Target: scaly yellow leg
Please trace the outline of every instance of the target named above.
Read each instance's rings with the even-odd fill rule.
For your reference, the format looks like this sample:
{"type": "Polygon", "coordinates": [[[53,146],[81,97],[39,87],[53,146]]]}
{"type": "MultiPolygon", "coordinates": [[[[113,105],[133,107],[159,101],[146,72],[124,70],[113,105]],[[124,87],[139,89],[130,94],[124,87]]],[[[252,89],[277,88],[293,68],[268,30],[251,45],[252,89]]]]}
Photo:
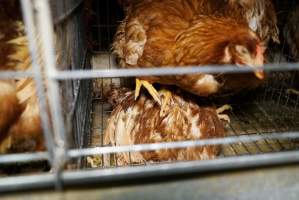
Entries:
{"type": "Polygon", "coordinates": [[[140,80],[136,78],[135,83],[136,81],[135,86],[135,99],[136,101],[140,93],[140,89],[142,85],[141,81],[140,80]]]}
{"type": "Polygon", "coordinates": [[[148,91],[154,99],[156,101],[160,104],[158,105],[161,105],[160,95],[159,94],[155,88],[154,88],[152,84],[151,84],[147,81],[142,81],[142,84],[148,91]]]}
{"type": "Polygon", "coordinates": [[[232,107],[231,106],[226,104],[226,105],[221,106],[220,108],[216,109],[216,113],[217,113],[219,119],[221,120],[228,121],[226,122],[230,123],[230,119],[228,115],[224,114],[220,114],[227,110],[232,110],[232,107]]]}
{"type": "Polygon", "coordinates": [[[161,104],[161,102],[159,93],[157,91],[148,81],[136,79],[135,96],[135,100],[137,99],[140,93],[140,90],[141,86],[144,86],[150,94],[154,99],[155,101],[159,103],[160,106],[161,104]]]}
{"type": "Polygon", "coordinates": [[[162,103],[160,112],[160,116],[163,116],[166,109],[166,107],[170,100],[172,95],[171,92],[165,89],[163,89],[158,92],[164,96],[163,100],[162,98],[162,103]]]}

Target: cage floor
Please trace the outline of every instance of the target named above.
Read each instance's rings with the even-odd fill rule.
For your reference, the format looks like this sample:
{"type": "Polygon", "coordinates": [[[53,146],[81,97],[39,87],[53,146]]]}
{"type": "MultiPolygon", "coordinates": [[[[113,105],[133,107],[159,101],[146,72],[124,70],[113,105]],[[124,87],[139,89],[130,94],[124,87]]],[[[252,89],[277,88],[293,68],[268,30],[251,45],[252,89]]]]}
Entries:
{"type": "MultiPolygon", "coordinates": [[[[240,102],[239,100],[231,104],[232,108],[233,108],[229,115],[231,122],[226,124],[227,136],[244,135],[263,134],[267,133],[299,131],[299,113],[295,107],[288,104],[292,102],[289,98],[285,99],[284,95],[280,93],[275,94],[276,90],[269,92],[268,90],[268,95],[279,96],[279,101],[269,100],[258,98],[254,100],[248,99],[240,102]]],[[[123,79],[115,78],[113,79],[98,79],[94,81],[94,96],[92,102],[92,126],[91,135],[89,143],[90,147],[103,146],[103,133],[106,127],[105,126],[111,112],[111,106],[104,100],[103,95],[109,88],[112,83],[116,85],[122,85],[126,83],[123,79]]],[[[219,157],[235,156],[266,153],[284,151],[299,149],[299,141],[288,139],[275,139],[277,140],[264,139],[256,142],[242,143],[227,145],[222,145],[222,149],[219,157]]],[[[115,68],[116,66],[114,59],[110,54],[98,54],[93,57],[92,62],[93,68],[98,69],[115,68]]],[[[104,162],[103,156],[93,157],[92,166],[100,167],[107,166],[104,162]]],[[[114,166],[117,166],[117,163],[109,163],[114,166]]]]}

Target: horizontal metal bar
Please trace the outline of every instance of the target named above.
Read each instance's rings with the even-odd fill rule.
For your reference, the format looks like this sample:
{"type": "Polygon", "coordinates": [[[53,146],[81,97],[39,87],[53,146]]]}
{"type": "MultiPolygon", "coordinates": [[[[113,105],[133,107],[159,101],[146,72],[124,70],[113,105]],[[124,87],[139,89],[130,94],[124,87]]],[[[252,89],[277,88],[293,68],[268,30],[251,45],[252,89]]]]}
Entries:
{"type": "Polygon", "coordinates": [[[33,77],[37,74],[30,70],[26,70],[28,71],[1,71],[0,74],[0,79],[13,79],[22,78],[33,77]]]}
{"type": "MultiPolygon", "coordinates": [[[[137,178],[171,175],[199,172],[205,172],[220,171],[230,169],[238,169],[254,167],[258,167],[299,162],[299,151],[290,151],[288,152],[284,152],[265,154],[232,157],[220,158],[212,160],[201,160],[182,162],[178,162],[141,166],[116,168],[91,170],[71,171],[62,172],[61,176],[64,186],[69,186],[83,184],[100,183],[110,181],[108,182],[137,178]]],[[[10,177],[0,178],[0,192],[10,192],[27,189],[37,189],[54,187],[54,174],[41,174],[38,175],[10,177]]]]}
{"type": "MultiPolygon", "coordinates": [[[[253,142],[265,139],[284,139],[299,138],[299,132],[288,132],[284,133],[273,133],[257,135],[250,135],[232,136],[223,138],[209,139],[202,140],[182,141],[161,143],[141,144],[121,146],[115,146],[99,147],[79,149],[72,149],[67,151],[68,157],[73,158],[92,155],[107,154],[112,153],[133,152],[137,152],[154,150],[165,149],[184,148],[198,146],[208,145],[231,144],[241,142],[253,142]]],[[[48,160],[49,156],[47,152],[40,152],[36,153],[28,153],[16,154],[0,155],[0,164],[12,163],[17,162],[27,162],[44,160],[48,160]]]]}
{"type": "Polygon", "coordinates": [[[77,157],[93,155],[104,154],[114,153],[131,152],[150,151],[164,149],[184,148],[191,147],[209,145],[220,145],[237,143],[242,142],[244,143],[249,142],[253,142],[265,139],[284,139],[299,138],[299,132],[281,132],[279,133],[274,133],[255,135],[249,135],[233,136],[222,138],[209,139],[197,140],[184,141],[170,142],[157,143],[143,144],[130,145],[120,146],[115,146],[99,147],[80,149],[73,149],[68,151],[68,156],[73,158],[77,157]]]}
{"type": "Polygon", "coordinates": [[[54,175],[52,174],[33,174],[35,175],[15,176],[7,177],[3,178],[0,178],[0,193],[3,192],[9,192],[26,190],[31,189],[37,189],[50,188],[50,187],[54,188],[54,175]]]}
{"type": "Polygon", "coordinates": [[[48,160],[49,156],[47,152],[39,152],[35,153],[26,153],[14,154],[0,155],[0,164],[5,164],[19,162],[30,162],[35,161],[48,160]]]}
{"type": "MultiPolygon", "coordinates": [[[[77,79],[100,78],[128,77],[135,76],[154,76],[171,75],[182,74],[205,73],[246,73],[254,71],[254,68],[244,67],[237,67],[232,65],[222,66],[218,66],[205,66],[197,67],[199,66],[177,67],[167,67],[151,68],[117,69],[95,70],[83,70],[61,71],[56,71],[51,73],[51,77],[55,79],[61,80],[68,79],[77,79]]],[[[266,72],[277,71],[282,71],[299,70],[299,63],[278,63],[276,64],[272,64],[266,65],[264,69],[266,72]]],[[[31,71],[2,71],[0,74],[0,79],[9,79],[29,77],[33,77],[38,74],[31,71]]]]}
{"type": "Polygon", "coordinates": [[[96,181],[107,181],[118,180],[122,178],[132,178],[148,176],[157,176],[191,172],[219,171],[229,169],[234,169],[250,167],[264,166],[271,165],[287,163],[294,163],[299,162],[299,151],[291,151],[289,152],[284,152],[264,154],[253,155],[232,157],[220,158],[215,159],[211,160],[201,160],[178,162],[156,164],[132,167],[126,167],[116,168],[97,170],[87,170],[83,171],[67,172],[63,173],[63,178],[67,184],[68,183],[76,182],[76,179],[80,179],[80,183],[87,182],[92,180],[92,178],[100,178],[96,181]]]}
{"type": "MultiPolygon", "coordinates": [[[[167,67],[145,68],[116,69],[91,70],[85,70],[63,71],[54,71],[50,74],[51,78],[58,79],[58,80],[75,79],[103,78],[127,77],[142,76],[151,76],[174,75],[183,74],[206,73],[211,73],[209,74],[218,73],[244,73],[253,72],[257,68],[245,67],[237,67],[233,65],[227,65],[223,66],[219,65],[207,65],[205,66],[201,66],[175,67],[171,66],[167,67]]],[[[267,64],[264,68],[258,68],[263,69],[267,72],[278,71],[282,71],[299,70],[299,63],[275,63],[271,64],[267,64]]]]}

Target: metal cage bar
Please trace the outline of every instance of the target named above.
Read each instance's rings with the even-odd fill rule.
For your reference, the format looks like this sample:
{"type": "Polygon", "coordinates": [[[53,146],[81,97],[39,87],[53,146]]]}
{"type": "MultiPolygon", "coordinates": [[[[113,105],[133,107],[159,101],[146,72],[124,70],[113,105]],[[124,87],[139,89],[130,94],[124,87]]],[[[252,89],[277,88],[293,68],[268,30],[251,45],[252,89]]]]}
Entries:
{"type": "MultiPolygon", "coordinates": [[[[214,160],[193,161],[172,163],[148,165],[146,167],[142,166],[129,167],[106,169],[72,171],[62,172],[61,177],[65,186],[77,185],[108,182],[127,179],[170,175],[177,174],[183,174],[195,172],[220,171],[231,169],[237,169],[261,166],[266,166],[299,162],[299,154],[298,150],[293,152],[282,152],[270,155],[266,154],[265,155],[243,156],[238,159],[232,157],[226,158],[221,158],[214,160]]],[[[12,177],[2,178],[0,182],[0,192],[11,192],[19,190],[54,188],[54,184],[55,178],[53,174],[40,174],[38,175],[12,177]]]]}
{"type": "MultiPolygon", "coordinates": [[[[33,59],[32,60],[33,69],[35,72],[34,76],[36,85],[37,87],[37,91],[39,102],[39,106],[41,110],[41,113],[47,113],[47,105],[46,101],[45,88],[43,87],[42,72],[42,68],[38,63],[38,54],[37,43],[35,39],[35,33],[36,31],[33,22],[33,17],[32,12],[29,11],[32,10],[31,3],[27,0],[22,0],[21,2],[23,13],[25,25],[27,27],[26,32],[27,30],[27,36],[29,40],[29,45],[31,53],[33,59]]],[[[53,158],[54,144],[53,142],[51,128],[49,122],[50,122],[49,118],[50,117],[46,114],[40,116],[42,121],[42,125],[44,136],[49,154],[50,154],[49,160],[52,165],[53,163],[53,158]]]]}
{"type": "MultiPolygon", "coordinates": [[[[247,73],[255,71],[253,68],[247,67],[238,68],[233,65],[219,66],[221,65],[207,65],[199,67],[198,66],[178,67],[170,67],[149,68],[119,69],[85,70],[63,71],[58,71],[54,74],[52,74],[52,77],[57,79],[57,80],[78,79],[105,78],[125,77],[148,76],[178,75],[186,74],[203,73],[247,73]]],[[[290,71],[295,70],[299,70],[299,63],[274,63],[272,64],[266,64],[264,68],[261,67],[260,69],[264,69],[265,72],[290,71]]]]}
{"type": "Polygon", "coordinates": [[[42,52],[44,56],[44,63],[46,75],[46,79],[48,82],[48,93],[49,103],[51,112],[52,120],[55,139],[54,160],[52,167],[55,174],[55,184],[59,189],[62,185],[61,180],[61,171],[65,163],[66,159],[66,153],[67,143],[65,133],[64,120],[62,116],[62,111],[59,90],[58,82],[52,78],[52,75],[56,73],[56,66],[54,44],[54,38],[53,34],[54,32],[52,18],[50,11],[50,6],[48,0],[44,0],[42,1],[34,1],[35,9],[36,9],[37,25],[40,31],[41,36],[42,52]]]}

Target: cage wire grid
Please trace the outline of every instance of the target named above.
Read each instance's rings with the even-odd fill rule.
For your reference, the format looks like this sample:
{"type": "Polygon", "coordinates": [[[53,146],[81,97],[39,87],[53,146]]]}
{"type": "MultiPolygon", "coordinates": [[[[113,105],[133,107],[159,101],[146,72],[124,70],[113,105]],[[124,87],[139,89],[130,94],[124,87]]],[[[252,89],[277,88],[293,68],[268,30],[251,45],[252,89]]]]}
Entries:
{"type": "MultiPolygon", "coordinates": [[[[86,182],[93,182],[118,180],[122,178],[128,178],[152,175],[158,176],[166,174],[231,169],[237,168],[295,162],[299,162],[299,151],[292,151],[298,148],[297,142],[290,140],[299,138],[298,123],[293,117],[297,112],[298,96],[293,99],[280,88],[266,89],[265,93],[269,93],[274,100],[271,105],[266,99],[270,97],[263,97],[263,101],[256,101],[246,104],[242,104],[242,109],[238,108],[239,104],[233,104],[234,109],[231,114],[232,122],[227,128],[229,135],[224,138],[195,141],[186,141],[113,147],[99,145],[98,142],[102,143],[105,117],[111,111],[103,101],[103,95],[91,97],[93,111],[90,115],[101,122],[100,126],[92,126],[91,130],[96,130],[99,138],[97,142],[93,139],[93,135],[88,137],[88,132],[78,135],[77,140],[90,140],[81,148],[84,142],[79,141],[78,148],[68,149],[66,136],[67,128],[63,122],[63,109],[60,102],[59,81],[70,80],[80,80],[100,78],[100,93],[104,90],[104,79],[108,79],[109,83],[116,82],[123,85],[123,81],[115,77],[129,77],[149,75],[159,75],[174,74],[230,72],[235,73],[241,73],[253,71],[248,68],[241,68],[237,69],[233,66],[205,66],[199,68],[195,66],[186,67],[141,69],[115,69],[115,64],[111,54],[100,54],[106,58],[101,60],[107,62],[103,68],[87,70],[78,69],[61,71],[56,67],[53,40],[53,24],[51,18],[49,0],[39,1],[21,0],[23,13],[33,61],[34,70],[27,72],[0,72],[0,78],[34,77],[37,83],[38,95],[42,112],[43,129],[47,143],[48,152],[0,155],[0,164],[20,162],[27,162],[37,160],[49,160],[53,169],[51,173],[47,173],[6,177],[0,177],[0,191],[7,191],[30,188],[35,188],[55,186],[60,187],[64,185],[75,184],[86,182]],[[124,152],[146,151],[170,148],[181,148],[221,144],[224,148],[220,157],[213,160],[166,163],[161,164],[157,163],[151,165],[130,167],[118,167],[90,170],[86,169],[74,170],[64,170],[64,166],[69,159],[95,155],[114,154],[124,152]],[[46,71],[45,76],[49,82],[47,87],[51,116],[52,114],[53,134],[49,130],[49,119],[46,118],[45,97],[43,93],[41,73],[42,69],[37,60],[38,53],[33,30],[38,30],[41,36],[46,71]],[[100,113],[102,116],[96,118],[95,115],[100,113]],[[275,107],[279,112],[275,114],[275,107]],[[256,110],[251,110],[253,105],[256,110]],[[247,105],[249,110],[244,110],[247,105]],[[280,112],[284,111],[285,115],[280,112]]],[[[290,71],[299,69],[299,63],[278,62],[264,66],[266,71],[290,71]]],[[[108,37],[116,26],[107,24],[111,27],[108,37]]],[[[295,81],[293,76],[286,82],[295,81]]],[[[97,54],[103,51],[99,50],[92,52],[97,54]]]]}

